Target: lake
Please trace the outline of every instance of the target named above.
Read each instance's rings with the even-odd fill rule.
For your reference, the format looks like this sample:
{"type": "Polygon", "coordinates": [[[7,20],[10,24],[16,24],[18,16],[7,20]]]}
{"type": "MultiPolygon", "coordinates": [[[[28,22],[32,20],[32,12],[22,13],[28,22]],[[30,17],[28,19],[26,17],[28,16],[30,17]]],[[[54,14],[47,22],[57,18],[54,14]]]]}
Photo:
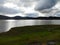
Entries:
{"type": "Polygon", "coordinates": [[[50,25],[52,24],[56,25],[60,25],[60,20],[0,20],[0,32],[3,32],[10,31],[8,30],[14,27],[17,27],[26,26],[39,25],[50,25]]]}

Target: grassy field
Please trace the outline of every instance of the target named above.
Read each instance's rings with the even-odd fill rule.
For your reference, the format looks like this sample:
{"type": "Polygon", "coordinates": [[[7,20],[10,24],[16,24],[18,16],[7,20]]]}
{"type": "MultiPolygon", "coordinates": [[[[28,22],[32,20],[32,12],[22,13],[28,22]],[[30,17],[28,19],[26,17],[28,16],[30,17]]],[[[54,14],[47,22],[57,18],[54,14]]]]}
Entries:
{"type": "Polygon", "coordinates": [[[34,42],[38,42],[44,44],[42,45],[46,45],[47,42],[51,40],[52,40],[56,41],[56,45],[60,45],[60,24],[59,26],[57,25],[41,25],[39,26],[33,26],[19,27],[13,28],[9,31],[4,33],[0,33],[0,45],[28,45],[34,42]]]}

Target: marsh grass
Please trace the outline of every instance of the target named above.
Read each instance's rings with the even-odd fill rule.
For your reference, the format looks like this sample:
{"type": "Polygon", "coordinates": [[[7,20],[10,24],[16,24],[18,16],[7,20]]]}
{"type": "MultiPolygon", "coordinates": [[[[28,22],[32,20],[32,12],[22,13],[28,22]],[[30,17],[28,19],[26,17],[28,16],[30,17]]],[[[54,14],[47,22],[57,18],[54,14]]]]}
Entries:
{"type": "Polygon", "coordinates": [[[0,45],[27,45],[31,42],[35,42],[36,40],[36,42],[47,43],[47,41],[51,40],[58,41],[57,44],[58,45],[60,44],[59,40],[60,42],[60,25],[41,25],[39,26],[32,26],[20,27],[16,27],[11,29],[10,31],[3,33],[0,34],[0,45]],[[49,30],[50,30],[50,31],[49,32],[49,30]]]}

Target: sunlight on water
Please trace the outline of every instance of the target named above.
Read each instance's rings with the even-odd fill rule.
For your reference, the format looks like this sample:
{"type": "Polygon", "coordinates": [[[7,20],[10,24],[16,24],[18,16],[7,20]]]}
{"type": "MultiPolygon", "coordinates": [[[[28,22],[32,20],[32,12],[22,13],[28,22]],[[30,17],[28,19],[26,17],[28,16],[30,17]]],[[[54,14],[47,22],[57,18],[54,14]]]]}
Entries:
{"type": "Polygon", "coordinates": [[[60,25],[60,20],[0,20],[0,32],[5,32],[10,30],[11,28],[16,27],[20,27],[27,26],[40,25],[52,25],[50,24],[56,25],[60,25]]]}

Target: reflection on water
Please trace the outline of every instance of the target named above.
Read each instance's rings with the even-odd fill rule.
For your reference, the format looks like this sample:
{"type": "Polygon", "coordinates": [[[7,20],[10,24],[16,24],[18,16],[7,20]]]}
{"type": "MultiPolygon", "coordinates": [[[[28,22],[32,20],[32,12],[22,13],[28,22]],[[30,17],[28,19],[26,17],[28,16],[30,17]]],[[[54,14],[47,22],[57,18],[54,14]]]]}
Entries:
{"type": "Polygon", "coordinates": [[[17,27],[26,26],[39,25],[52,25],[50,24],[59,25],[60,24],[60,20],[0,20],[0,32],[4,32],[9,31],[10,28],[17,27]]]}
{"type": "Polygon", "coordinates": [[[14,26],[14,24],[12,20],[10,21],[4,20],[0,20],[0,32],[4,32],[9,30],[10,28],[14,26]]]}

